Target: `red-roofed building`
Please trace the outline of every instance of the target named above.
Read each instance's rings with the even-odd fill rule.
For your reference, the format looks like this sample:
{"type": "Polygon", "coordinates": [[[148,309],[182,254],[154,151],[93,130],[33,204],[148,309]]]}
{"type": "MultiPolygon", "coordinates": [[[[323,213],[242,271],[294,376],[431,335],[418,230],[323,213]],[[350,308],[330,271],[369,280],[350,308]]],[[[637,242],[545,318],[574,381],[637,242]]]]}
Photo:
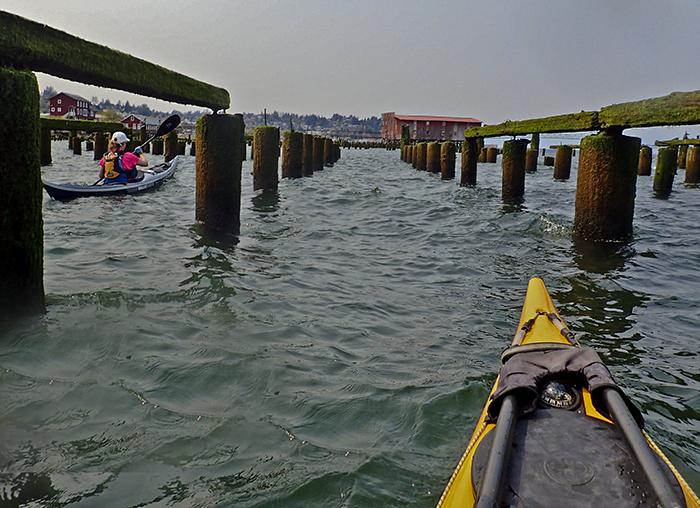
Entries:
{"type": "Polygon", "coordinates": [[[88,120],[95,120],[95,114],[91,102],[81,96],[60,92],[49,99],[49,110],[50,116],[57,116],[69,118],[88,120]]]}
{"type": "Polygon", "coordinates": [[[481,126],[481,121],[475,118],[463,117],[430,116],[418,115],[398,115],[393,112],[382,113],[381,137],[385,140],[401,140],[401,128],[408,125],[411,140],[451,140],[460,141],[464,139],[464,131],[469,128],[481,126]]]}

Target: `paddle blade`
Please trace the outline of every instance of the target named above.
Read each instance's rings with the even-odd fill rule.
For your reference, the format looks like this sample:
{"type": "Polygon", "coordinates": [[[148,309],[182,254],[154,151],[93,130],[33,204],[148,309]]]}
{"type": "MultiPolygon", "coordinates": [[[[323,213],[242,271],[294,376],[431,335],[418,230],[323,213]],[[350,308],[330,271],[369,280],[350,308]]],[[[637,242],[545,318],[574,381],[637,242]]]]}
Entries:
{"type": "Polygon", "coordinates": [[[181,120],[178,115],[172,115],[165,120],[159,127],[156,133],[156,137],[159,137],[169,133],[173,130],[180,124],[181,120]]]}

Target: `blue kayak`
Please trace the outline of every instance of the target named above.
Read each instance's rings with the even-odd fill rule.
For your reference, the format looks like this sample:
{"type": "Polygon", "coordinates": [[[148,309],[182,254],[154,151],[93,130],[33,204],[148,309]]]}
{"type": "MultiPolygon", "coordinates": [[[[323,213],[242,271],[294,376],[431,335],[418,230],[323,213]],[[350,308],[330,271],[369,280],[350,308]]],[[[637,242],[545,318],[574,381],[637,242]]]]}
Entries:
{"type": "Polygon", "coordinates": [[[168,178],[174,174],[180,157],[176,157],[169,162],[158,165],[152,168],[140,170],[138,178],[134,181],[126,183],[101,184],[95,185],[70,183],[66,184],[60,184],[44,181],[43,185],[49,196],[57,200],[69,200],[81,197],[94,196],[108,196],[130,194],[136,194],[149,191],[158,187],[168,178]]]}

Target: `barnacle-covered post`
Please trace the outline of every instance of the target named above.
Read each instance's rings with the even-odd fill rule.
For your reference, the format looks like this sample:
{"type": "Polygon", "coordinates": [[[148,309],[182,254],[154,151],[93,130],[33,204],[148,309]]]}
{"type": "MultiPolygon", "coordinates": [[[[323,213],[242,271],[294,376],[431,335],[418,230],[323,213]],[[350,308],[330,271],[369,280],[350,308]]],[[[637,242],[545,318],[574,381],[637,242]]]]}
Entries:
{"type": "Polygon", "coordinates": [[[527,148],[528,140],[521,139],[505,141],[503,146],[502,165],[502,197],[505,202],[515,202],[521,199],[524,194],[525,180],[525,155],[527,148]]]}
{"type": "Polygon", "coordinates": [[[178,155],[178,141],[177,134],[173,131],[172,131],[163,137],[164,149],[164,158],[165,162],[169,162],[178,155]]]}
{"type": "Polygon", "coordinates": [[[685,179],[685,184],[696,184],[700,183],[700,145],[689,145],[687,153],[685,179]]]}
{"type": "Polygon", "coordinates": [[[652,152],[651,147],[646,145],[641,145],[639,157],[638,168],[637,172],[638,176],[647,176],[651,175],[652,156],[652,152]]]}
{"type": "Polygon", "coordinates": [[[302,155],[302,176],[312,176],[314,171],[313,160],[313,149],[314,139],[313,135],[309,134],[303,134],[302,155]]]}
{"type": "Polygon", "coordinates": [[[553,178],[560,180],[569,180],[572,160],[572,148],[567,145],[562,145],[557,148],[555,157],[553,178]]]}
{"type": "Polygon", "coordinates": [[[278,186],[279,144],[280,139],[279,134],[279,128],[272,126],[259,126],[254,131],[253,181],[253,186],[254,190],[277,190],[278,186]]]}
{"type": "Polygon", "coordinates": [[[480,152],[478,140],[477,138],[466,138],[462,145],[461,170],[460,186],[471,186],[476,185],[477,177],[477,162],[480,157],[480,152]]]}
{"type": "Polygon", "coordinates": [[[298,178],[302,177],[302,163],[303,141],[303,133],[299,132],[285,131],[283,134],[282,159],[282,178],[298,178]]]}
{"type": "Polygon", "coordinates": [[[456,149],[454,141],[449,141],[441,143],[440,154],[440,162],[441,180],[450,180],[455,178],[455,169],[456,149]]]}
{"type": "Polygon", "coordinates": [[[678,146],[671,146],[669,147],[661,147],[658,152],[657,161],[653,182],[653,189],[658,196],[664,197],[669,195],[671,191],[675,174],[678,166],[678,146]]]}

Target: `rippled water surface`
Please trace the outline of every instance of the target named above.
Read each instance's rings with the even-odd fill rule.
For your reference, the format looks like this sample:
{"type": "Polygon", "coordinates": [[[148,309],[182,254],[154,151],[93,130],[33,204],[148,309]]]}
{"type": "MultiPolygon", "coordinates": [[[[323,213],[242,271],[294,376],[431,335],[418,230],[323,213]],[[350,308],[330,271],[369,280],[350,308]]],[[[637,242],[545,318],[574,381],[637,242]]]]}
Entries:
{"type": "MultiPolygon", "coordinates": [[[[571,242],[576,167],[569,182],[553,181],[549,167],[527,176],[525,202],[517,207],[501,203],[499,165],[480,164],[478,187],[464,189],[401,163],[398,152],[344,150],[339,164],[308,179],[281,182],[278,195],[253,195],[249,160],[243,166],[242,235],[238,244],[203,238],[194,222],[194,158],[185,156],[174,178],[151,194],[111,198],[87,198],[67,203],[44,200],[46,316],[39,321],[20,321],[4,331],[0,347],[0,480],[6,493],[13,487],[37,506],[434,506],[461,453],[495,377],[500,352],[512,339],[528,278],[543,276],[560,311],[585,344],[595,346],[644,413],[649,431],[697,491],[700,486],[700,389],[698,319],[700,312],[700,257],[697,226],[700,215],[700,189],[684,188],[681,173],[669,200],[655,199],[648,176],[638,180],[634,241],[621,249],[595,249],[571,242]]],[[[63,142],[53,142],[54,165],[43,170],[46,180],[91,182],[97,178],[91,152],[74,157],[63,142]]]]}

